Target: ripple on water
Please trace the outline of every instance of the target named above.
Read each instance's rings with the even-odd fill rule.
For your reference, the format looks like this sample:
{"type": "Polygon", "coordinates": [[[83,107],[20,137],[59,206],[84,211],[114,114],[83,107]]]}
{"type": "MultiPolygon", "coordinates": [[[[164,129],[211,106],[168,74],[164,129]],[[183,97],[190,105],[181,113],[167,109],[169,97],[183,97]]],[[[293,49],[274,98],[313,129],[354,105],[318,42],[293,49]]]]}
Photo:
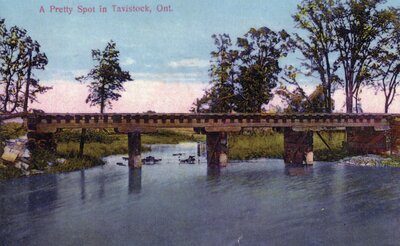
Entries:
{"type": "Polygon", "coordinates": [[[36,245],[48,244],[67,245],[86,244],[133,245],[235,245],[239,239],[241,245],[301,245],[342,244],[374,245],[395,244],[400,238],[398,231],[400,212],[400,169],[390,168],[368,168],[317,162],[313,167],[285,167],[282,160],[262,159],[247,161],[232,161],[229,166],[218,172],[207,170],[205,155],[197,156],[197,145],[193,143],[181,145],[155,145],[148,154],[162,159],[160,165],[144,166],[140,172],[115,164],[123,161],[121,156],[107,157],[105,166],[70,173],[22,178],[11,181],[0,182],[0,244],[11,245],[31,244],[36,245]],[[196,156],[199,161],[192,165],[179,164],[179,159],[173,153],[183,153],[196,156]]]}

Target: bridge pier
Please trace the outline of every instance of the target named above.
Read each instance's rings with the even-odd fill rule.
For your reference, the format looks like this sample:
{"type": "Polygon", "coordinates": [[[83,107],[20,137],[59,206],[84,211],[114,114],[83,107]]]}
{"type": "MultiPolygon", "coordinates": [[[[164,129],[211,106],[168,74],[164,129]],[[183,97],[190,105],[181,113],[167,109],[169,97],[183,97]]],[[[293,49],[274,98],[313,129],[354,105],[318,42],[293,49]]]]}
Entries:
{"type": "Polygon", "coordinates": [[[390,143],[388,137],[387,131],[375,131],[373,127],[366,127],[362,128],[346,128],[347,140],[347,147],[348,151],[352,153],[369,154],[381,154],[390,151],[390,143]]]}
{"type": "Polygon", "coordinates": [[[128,135],[128,153],[129,157],[128,162],[129,167],[137,168],[141,168],[142,167],[141,154],[141,134],[138,130],[134,132],[129,132],[128,135]]]}
{"type": "Polygon", "coordinates": [[[208,167],[212,168],[219,167],[226,167],[228,163],[228,139],[227,132],[207,132],[206,135],[207,161],[208,167]]]}
{"type": "Polygon", "coordinates": [[[390,134],[391,138],[390,137],[391,143],[391,154],[398,155],[400,155],[400,148],[399,150],[400,144],[400,118],[396,118],[391,122],[390,126],[391,130],[390,134]]]}
{"type": "Polygon", "coordinates": [[[27,133],[28,141],[28,147],[30,151],[33,151],[39,149],[49,150],[50,151],[55,152],[57,147],[54,137],[54,133],[39,133],[31,131],[27,133]]]}
{"type": "Polygon", "coordinates": [[[284,160],[285,164],[304,164],[313,165],[313,131],[301,131],[297,132],[290,128],[284,128],[284,160]]]}

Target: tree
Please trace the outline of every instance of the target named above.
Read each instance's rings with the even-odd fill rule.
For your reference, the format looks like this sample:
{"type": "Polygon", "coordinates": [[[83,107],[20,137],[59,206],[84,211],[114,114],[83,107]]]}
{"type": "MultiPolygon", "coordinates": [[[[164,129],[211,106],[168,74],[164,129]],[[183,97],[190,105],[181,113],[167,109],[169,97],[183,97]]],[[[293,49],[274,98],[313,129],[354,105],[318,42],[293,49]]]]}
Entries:
{"type": "Polygon", "coordinates": [[[235,61],[237,58],[237,51],[232,49],[232,43],[228,34],[221,34],[217,35],[213,34],[212,37],[216,46],[216,50],[211,52],[211,56],[209,73],[211,88],[205,91],[204,95],[194,103],[195,107],[190,111],[195,112],[202,112],[225,113],[234,111],[235,99],[235,80],[237,75],[236,70],[235,61]]]}
{"type": "Polygon", "coordinates": [[[106,105],[108,104],[110,109],[112,108],[112,101],[116,101],[122,96],[118,93],[124,90],[123,83],[127,81],[133,81],[128,71],[123,71],[120,66],[119,61],[119,52],[116,48],[116,43],[111,40],[103,51],[98,50],[92,50],[92,59],[97,63],[95,66],[87,75],[78,77],[75,79],[81,82],[90,81],[90,85],[88,85],[89,90],[89,94],[86,100],[86,103],[90,103],[90,106],[100,105],[100,113],[104,113],[106,105]]]}
{"type": "Polygon", "coordinates": [[[278,76],[282,69],[279,65],[279,59],[287,56],[290,49],[288,44],[290,37],[286,31],[275,32],[265,26],[258,29],[251,28],[244,36],[237,41],[239,49],[238,58],[238,70],[239,72],[237,80],[238,86],[238,101],[236,105],[236,111],[241,112],[261,112],[263,105],[267,103],[273,98],[272,89],[276,87],[278,82],[278,76]]]}
{"type": "Polygon", "coordinates": [[[316,72],[321,81],[323,99],[325,102],[323,104],[325,112],[332,112],[332,98],[333,88],[339,81],[336,72],[338,68],[337,63],[332,55],[335,51],[334,32],[332,25],[329,24],[333,14],[332,11],[333,1],[325,0],[304,0],[301,5],[297,6],[298,12],[293,17],[297,27],[306,31],[306,37],[302,38],[299,34],[295,34],[295,46],[301,52],[305,59],[305,60],[301,65],[305,67],[308,72],[306,74],[309,78],[316,72]]]}
{"type": "Polygon", "coordinates": [[[213,35],[214,42],[217,47],[216,51],[211,52],[210,89],[206,90],[204,96],[195,102],[192,111],[197,112],[261,112],[263,105],[267,104],[273,98],[272,89],[277,86],[278,79],[278,75],[282,70],[279,65],[279,59],[286,56],[290,49],[288,43],[290,39],[289,35],[283,30],[277,33],[266,27],[263,27],[258,29],[252,28],[241,38],[237,38],[237,46],[233,47],[230,37],[226,34],[220,35],[213,35]]]}
{"type": "MultiPolygon", "coordinates": [[[[383,92],[385,97],[384,112],[388,113],[390,105],[392,104],[397,93],[397,88],[400,83],[399,73],[400,75],[400,22],[398,18],[393,26],[392,32],[390,33],[390,37],[385,45],[380,46],[379,54],[372,67],[373,74],[375,78],[376,83],[376,87],[383,92]]],[[[400,10],[392,10],[397,12],[400,10]]],[[[399,17],[399,14],[395,15],[399,17]]]]}
{"type": "MultiPolygon", "coordinates": [[[[300,28],[308,31],[310,42],[301,44],[302,51],[316,51],[311,55],[316,65],[316,71],[320,69],[319,73],[326,76],[320,76],[323,86],[325,82],[329,89],[330,84],[339,82],[346,92],[346,111],[352,114],[354,105],[357,113],[359,96],[362,86],[370,85],[374,83],[371,68],[379,53],[381,46],[388,42],[390,30],[396,17],[396,12],[391,8],[385,8],[384,4],[386,0],[320,0],[314,1],[308,0],[304,0],[298,8],[299,11],[294,18],[300,28]],[[326,65],[322,66],[319,63],[323,60],[326,65]],[[343,70],[340,72],[336,71],[339,67],[343,70]],[[340,79],[336,78],[336,75],[341,75],[340,79]],[[324,57],[318,61],[318,56],[324,57]],[[331,59],[335,61],[332,64],[331,59]]],[[[309,59],[309,54],[304,52],[306,58],[309,59]]]]}
{"type": "Polygon", "coordinates": [[[389,9],[381,8],[385,0],[362,0],[360,1],[353,1],[339,2],[334,9],[334,17],[331,23],[335,31],[336,40],[335,44],[339,53],[339,57],[338,61],[341,65],[343,69],[344,79],[344,86],[346,94],[346,111],[349,113],[353,112],[353,102],[359,98],[361,86],[367,84],[373,80],[369,68],[376,58],[379,51],[380,46],[388,41],[388,36],[385,34],[390,31],[390,27],[396,15],[389,9]]]}
{"type": "Polygon", "coordinates": [[[0,85],[2,90],[0,96],[0,111],[7,113],[22,111],[27,112],[29,102],[37,101],[37,93],[43,93],[52,87],[46,87],[39,84],[39,80],[35,78],[32,70],[36,69],[43,70],[47,64],[48,60],[45,54],[40,52],[40,44],[36,41],[34,41],[27,35],[27,31],[16,26],[10,28],[10,31],[6,28],[4,18],[0,22],[0,59],[1,63],[0,72],[0,85]]]}
{"type": "Polygon", "coordinates": [[[235,70],[235,62],[239,53],[235,50],[232,50],[232,45],[231,40],[228,34],[216,35],[214,34],[212,37],[217,48],[217,50],[211,52],[211,67],[209,71],[211,80],[210,82],[213,86],[209,94],[206,94],[210,101],[210,112],[232,112],[234,109],[235,85],[235,81],[237,74],[235,70]]]}

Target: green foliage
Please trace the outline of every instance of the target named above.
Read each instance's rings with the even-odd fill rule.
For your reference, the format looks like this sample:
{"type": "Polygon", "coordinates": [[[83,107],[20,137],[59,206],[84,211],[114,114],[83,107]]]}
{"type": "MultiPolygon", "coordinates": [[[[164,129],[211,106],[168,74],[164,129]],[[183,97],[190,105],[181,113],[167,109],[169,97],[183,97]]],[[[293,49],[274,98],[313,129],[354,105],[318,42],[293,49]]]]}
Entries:
{"type": "Polygon", "coordinates": [[[81,82],[89,81],[91,83],[88,86],[90,93],[86,99],[86,103],[90,103],[90,106],[100,105],[100,113],[104,113],[107,103],[110,109],[112,106],[112,102],[117,100],[122,96],[118,93],[124,90],[123,83],[132,79],[128,71],[123,71],[120,66],[119,61],[119,52],[116,48],[116,43],[111,40],[107,45],[104,51],[96,50],[92,50],[92,59],[97,63],[95,66],[87,75],[78,77],[75,79],[81,82]]]}
{"type": "MultiPolygon", "coordinates": [[[[84,155],[93,158],[101,158],[105,156],[120,154],[127,154],[128,152],[127,135],[109,133],[98,131],[87,131],[92,133],[91,141],[85,142],[84,155]]],[[[145,144],[177,144],[181,142],[200,141],[204,141],[205,139],[204,135],[198,135],[194,134],[192,129],[176,129],[172,130],[164,129],[156,133],[146,134],[142,134],[142,152],[148,151],[151,149],[145,144]]],[[[66,158],[77,157],[79,152],[79,146],[80,132],[72,131],[66,131],[62,137],[63,140],[58,142],[57,151],[62,157],[66,158]]]]}
{"type": "Polygon", "coordinates": [[[40,44],[36,41],[32,40],[30,36],[28,36],[26,30],[16,26],[14,26],[9,29],[6,28],[4,19],[0,19],[0,91],[3,91],[0,95],[0,112],[10,113],[20,111],[27,111],[29,102],[36,101],[37,94],[45,92],[52,87],[41,86],[38,79],[35,79],[32,72],[33,69],[43,70],[47,64],[48,60],[45,54],[40,52],[40,44]]]}
{"type": "Polygon", "coordinates": [[[192,129],[176,129],[172,130],[164,129],[163,130],[159,130],[157,133],[145,134],[142,137],[142,142],[145,144],[177,144],[181,142],[192,142],[205,141],[205,135],[202,135],[194,134],[192,129]]]}
{"type": "Polygon", "coordinates": [[[228,141],[229,147],[229,158],[235,160],[242,160],[256,158],[264,157],[275,158],[283,158],[283,134],[271,131],[260,132],[254,133],[249,135],[237,134],[231,134],[228,141]]]}
{"type": "Polygon", "coordinates": [[[22,136],[26,134],[26,130],[24,126],[23,125],[18,123],[13,122],[11,123],[0,124],[0,141],[3,141],[9,139],[14,139],[22,136]]]}
{"type": "MultiPolygon", "coordinates": [[[[283,140],[283,133],[268,131],[262,131],[254,132],[251,134],[233,134],[229,135],[229,158],[235,160],[240,160],[264,157],[273,158],[282,158],[284,153],[283,140]]],[[[319,137],[314,133],[314,154],[315,160],[326,161],[330,161],[339,160],[349,155],[342,147],[345,138],[345,132],[322,132],[321,134],[332,150],[329,150],[319,137]]]]}
{"type": "MultiPolygon", "coordinates": [[[[117,138],[116,136],[107,132],[103,130],[91,129],[87,129],[86,133],[85,134],[85,143],[90,143],[95,142],[109,144],[118,139],[117,138]]],[[[63,143],[68,142],[79,142],[81,137],[81,131],[79,130],[65,130],[60,133],[56,135],[56,138],[57,142],[63,143]]]]}
{"type": "Polygon", "coordinates": [[[17,178],[21,176],[22,176],[22,171],[19,169],[13,166],[4,166],[6,167],[1,166],[1,159],[0,161],[0,180],[10,179],[13,178],[17,178]]]}
{"type": "Polygon", "coordinates": [[[305,59],[301,64],[305,71],[309,71],[304,74],[309,78],[316,74],[322,85],[322,94],[324,95],[322,103],[324,113],[325,112],[331,112],[333,103],[331,99],[333,87],[340,82],[336,74],[338,67],[335,62],[336,56],[331,55],[335,51],[334,34],[333,27],[329,23],[333,15],[332,13],[332,9],[334,2],[329,0],[303,0],[301,4],[297,6],[298,12],[292,15],[297,27],[306,31],[304,36],[295,33],[295,47],[301,52],[305,59]]]}
{"type": "Polygon", "coordinates": [[[381,164],[384,166],[395,167],[400,167],[400,158],[398,157],[393,157],[383,160],[381,164]]]}
{"type": "MultiPolygon", "coordinates": [[[[324,94],[324,89],[322,85],[318,85],[314,91],[308,97],[302,88],[298,87],[294,91],[289,91],[286,86],[281,86],[276,90],[276,94],[280,96],[282,100],[287,106],[284,110],[287,113],[301,112],[302,113],[308,113],[325,112],[326,108],[325,104],[326,102],[324,94]]],[[[331,100],[332,105],[331,108],[332,110],[334,107],[334,100],[331,100]]]]}
{"type": "Polygon", "coordinates": [[[362,86],[376,85],[375,67],[373,65],[382,54],[387,54],[387,50],[381,48],[388,46],[393,39],[393,33],[399,30],[398,9],[385,6],[385,0],[372,0],[350,1],[339,0],[335,1],[329,0],[303,0],[298,7],[298,11],[293,17],[298,27],[307,32],[303,37],[296,35],[296,46],[303,54],[307,61],[301,64],[310,71],[307,75],[319,74],[327,101],[325,105],[329,108],[332,88],[335,84],[344,87],[346,94],[346,109],[348,113],[359,112],[359,97],[362,86]]]}
{"type": "Polygon", "coordinates": [[[31,152],[30,159],[30,163],[32,168],[34,169],[41,170],[45,170],[47,167],[49,162],[56,163],[56,159],[58,158],[57,154],[51,151],[50,151],[43,149],[39,149],[41,150],[36,150],[31,152]]]}
{"type": "MultiPolygon", "coordinates": [[[[94,142],[85,144],[84,155],[89,157],[96,158],[101,158],[105,156],[117,154],[124,154],[128,153],[127,141],[122,140],[118,140],[110,143],[98,143],[94,142]]],[[[79,153],[79,142],[68,142],[66,143],[60,143],[57,147],[57,151],[62,157],[66,158],[77,157],[79,153]]]]}
{"type": "Polygon", "coordinates": [[[265,26],[258,29],[252,28],[242,37],[237,39],[237,45],[233,48],[229,35],[225,34],[221,35],[213,35],[214,42],[217,47],[216,51],[211,52],[210,84],[212,85],[210,89],[206,91],[204,96],[196,101],[192,110],[194,112],[213,112],[217,113],[237,111],[235,112],[261,112],[263,107],[273,98],[272,91],[277,85],[278,81],[278,75],[282,69],[279,65],[279,61],[282,57],[286,57],[290,49],[290,35],[283,30],[279,32],[275,32],[265,26]]]}
{"type": "Polygon", "coordinates": [[[26,134],[26,129],[21,124],[17,123],[8,123],[4,124],[0,124],[0,157],[3,153],[5,142],[5,140],[17,138],[26,134]]]}

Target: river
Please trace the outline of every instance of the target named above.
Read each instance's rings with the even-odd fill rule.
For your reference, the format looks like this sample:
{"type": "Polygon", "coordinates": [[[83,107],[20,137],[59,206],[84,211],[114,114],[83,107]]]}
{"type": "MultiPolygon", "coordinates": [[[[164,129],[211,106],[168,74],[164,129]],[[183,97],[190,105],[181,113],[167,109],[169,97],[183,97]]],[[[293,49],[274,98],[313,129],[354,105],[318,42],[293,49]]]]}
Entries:
{"type": "Polygon", "coordinates": [[[208,172],[204,152],[198,158],[196,142],[176,145],[153,145],[150,154],[163,160],[159,164],[143,167],[141,171],[134,171],[125,166],[116,165],[117,161],[126,164],[121,156],[106,157],[107,165],[76,172],[28,177],[0,182],[0,245],[217,245],[398,245],[400,241],[400,169],[347,166],[335,163],[317,162],[311,167],[287,168],[281,159],[259,159],[247,161],[231,161],[229,166],[218,172],[208,172]],[[174,152],[197,156],[195,164],[179,164],[178,156],[173,156],[174,152]]]}

